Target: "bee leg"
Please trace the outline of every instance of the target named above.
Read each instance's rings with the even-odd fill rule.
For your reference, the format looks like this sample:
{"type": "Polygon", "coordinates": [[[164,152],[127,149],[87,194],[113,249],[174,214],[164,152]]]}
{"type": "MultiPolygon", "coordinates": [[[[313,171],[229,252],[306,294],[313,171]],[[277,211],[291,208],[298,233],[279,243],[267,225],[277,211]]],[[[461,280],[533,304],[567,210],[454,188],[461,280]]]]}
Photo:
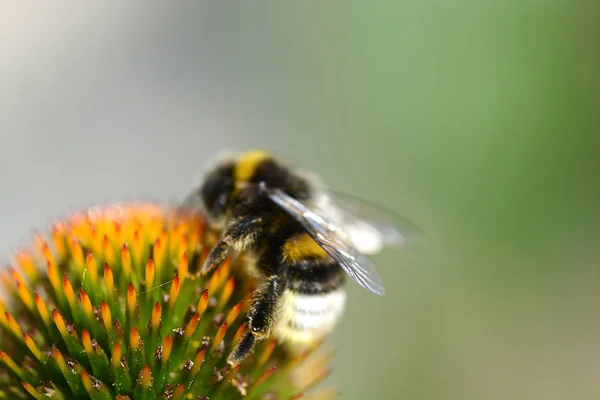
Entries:
{"type": "Polygon", "coordinates": [[[221,264],[227,258],[229,251],[233,248],[238,251],[243,251],[253,244],[260,228],[261,219],[253,217],[235,219],[227,228],[209,254],[201,269],[201,274],[207,274],[221,264]]]}
{"type": "Polygon", "coordinates": [[[268,337],[272,328],[281,297],[284,291],[284,286],[279,277],[275,275],[269,278],[261,285],[257,289],[253,295],[252,303],[248,315],[249,328],[243,337],[230,354],[227,362],[231,365],[237,365],[245,359],[254,347],[255,342],[259,341],[268,337]]]}

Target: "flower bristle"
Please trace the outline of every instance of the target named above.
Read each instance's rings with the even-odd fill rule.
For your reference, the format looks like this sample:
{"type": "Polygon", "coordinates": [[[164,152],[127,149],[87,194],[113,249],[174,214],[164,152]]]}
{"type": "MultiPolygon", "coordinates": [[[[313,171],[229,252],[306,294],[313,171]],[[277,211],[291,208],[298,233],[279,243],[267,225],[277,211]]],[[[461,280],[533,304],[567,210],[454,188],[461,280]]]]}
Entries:
{"type": "MultiPolygon", "coordinates": [[[[197,274],[218,234],[209,230],[200,214],[145,203],[106,206],[85,210],[53,224],[47,236],[36,235],[30,247],[16,252],[13,267],[2,272],[2,280],[7,287],[4,301],[0,301],[0,399],[86,399],[99,400],[172,399],[311,398],[305,391],[324,379],[330,359],[316,347],[299,356],[287,352],[272,339],[257,343],[254,352],[242,364],[231,367],[226,362],[228,353],[242,337],[247,327],[244,316],[247,311],[248,297],[255,284],[243,270],[243,260],[227,260],[207,277],[197,274]]],[[[333,398],[334,392],[328,397],[321,392],[314,392],[320,398],[333,398]]]]}

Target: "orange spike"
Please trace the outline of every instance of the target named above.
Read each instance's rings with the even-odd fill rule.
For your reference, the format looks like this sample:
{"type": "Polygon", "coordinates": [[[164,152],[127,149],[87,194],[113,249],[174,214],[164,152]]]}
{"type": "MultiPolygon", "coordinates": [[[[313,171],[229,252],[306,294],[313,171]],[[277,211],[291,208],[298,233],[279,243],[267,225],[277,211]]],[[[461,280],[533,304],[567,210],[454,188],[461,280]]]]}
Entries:
{"type": "Polygon", "coordinates": [[[146,365],[142,370],[140,374],[140,378],[139,382],[140,382],[142,387],[146,389],[149,389],[153,383],[153,379],[150,366],[146,365]]]}
{"type": "Polygon", "coordinates": [[[198,313],[195,313],[190,321],[186,327],[184,335],[183,340],[184,343],[188,341],[195,331],[198,325],[199,320],[199,316],[200,317],[198,313]]]}
{"type": "Polygon", "coordinates": [[[108,265],[113,265],[114,267],[115,258],[113,248],[109,238],[107,235],[104,235],[103,242],[103,252],[105,259],[105,260],[108,265]]]}
{"type": "Polygon", "coordinates": [[[121,344],[117,341],[113,347],[113,349],[111,358],[111,362],[114,369],[118,368],[120,366],[120,362],[122,355],[122,351],[121,344]]]}
{"type": "Polygon", "coordinates": [[[122,245],[121,252],[121,261],[122,265],[123,273],[126,279],[130,279],[129,278],[131,274],[131,265],[132,267],[131,258],[131,253],[126,243],[122,245]]]}
{"type": "Polygon", "coordinates": [[[72,236],[70,242],[71,252],[71,256],[73,259],[75,264],[80,271],[83,271],[85,263],[84,257],[83,250],[76,236],[72,236]]]}
{"type": "Polygon", "coordinates": [[[51,261],[47,261],[47,271],[48,279],[49,279],[52,286],[57,293],[61,291],[60,284],[60,279],[57,268],[55,266],[51,261]]]}
{"type": "Polygon", "coordinates": [[[38,271],[37,267],[32,258],[30,254],[23,250],[21,250],[16,254],[16,258],[17,262],[21,268],[27,276],[31,281],[36,281],[38,277],[38,271]]]}
{"type": "Polygon", "coordinates": [[[222,341],[226,333],[227,329],[227,323],[226,321],[222,323],[217,332],[215,335],[213,342],[211,346],[211,352],[215,351],[218,347],[222,341]]]}
{"type": "Polygon", "coordinates": [[[221,281],[221,276],[222,268],[218,267],[214,272],[209,281],[208,288],[209,292],[211,293],[215,293],[221,281]]]}
{"type": "Polygon", "coordinates": [[[130,345],[133,350],[138,350],[140,346],[140,338],[138,329],[135,327],[133,327],[130,332],[130,345]]]}
{"type": "Polygon", "coordinates": [[[186,389],[185,385],[181,384],[176,384],[173,393],[173,400],[180,400],[184,394],[186,389]]]}
{"type": "Polygon", "coordinates": [[[272,354],[276,346],[277,342],[276,340],[271,340],[267,345],[264,350],[260,356],[258,360],[257,366],[260,368],[261,367],[268,361],[272,354]]]}
{"type": "Polygon", "coordinates": [[[51,228],[51,235],[53,244],[57,252],[58,257],[61,261],[66,255],[67,251],[64,239],[66,232],[66,228],[64,224],[60,222],[55,222],[51,228]]]}
{"type": "Polygon", "coordinates": [[[178,275],[175,275],[174,279],[171,286],[169,297],[169,308],[173,307],[178,297],[180,288],[180,280],[178,275]]]}
{"type": "Polygon", "coordinates": [[[230,297],[233,292],[235,285],[235,280],[233,276],[227,280],[227,282],[224,287],[219,301],[219,305],[220,307],[224,307],[228,301],[230,297]]]}
{"type": "Polygon", "coordinates": [[[87,273],[90,277],[91,281],[95,284],[97,280],[98,276],[98,272],[96,260],[92,253],[88,252],[86,256],[85,264],[86,266],[87,273]]]}
{"type": "Polygon", "coordinates": [[[6,352],[2,351],[0,351],[0,357],[6,366],[11,370],[17,375],[22,378],[24,375],[23,371],[6,352]]]}
{"type": "Polygon", "coordinates": [[[188,271],[188,257],[187,252],[184,252],[180,261],[178,270],[178,274],[181,278],[182,282],[187,277],[188,271]]]}
{"type": "Polygon", "coordinates": [[[231,270],[231,262],[230,258],[227,258],[223,263],[220,268],[221,268],[221,280],[219,284],[219,286],[229,277],[231,270]]]}
{"type": "Polygon", "coordinates": [[[155,241],[153,246],[152,253],[152,257],[155,262],[156,266],[156,273],[160,278],[162,275],[162,269],[164,262],[164,258],[165,254],[163,241],[162,241],[160,235],[155,241]]]}
{"type": "Polygon", "coordinates": [[[152,259],[153,258],[149,258],[146,265],[145,273],[146,285],[146,290],[149,297],[151,294],[151,290],[149,290],[153,288],[155,273],[154,263],[152,259]]]}
{"type": "Polygon", "coordinates": [[[38,399],[42,398],[40,392],[35,389],[30,383],[23,381],[21,383],[23,387],[30,395],[36,399],[38,399]]]}
{"type": "Polygon", "coordinates": [[[47,243],[44,241],[41,246],[41,251],[44,258],[44,259],[53,264],[56,265],[56,262],[52,253],[47,243]]]}
{"type": "Polygon", "coordinates": [[[15,280],[17,284],[20,284],[25,285],[25,282],[21,276],[14,267],[9,267],[8,270],[13,279],[15,280]]]}
{"type": "Polygon", "coordinates": [[[63,290],[66,297],[72,310],[75,311],[76,301],[76,300],[73,288],[66,274],[64,274],[63,277],[63,290]]]}
{"type": "Polygon", "coordinates": [[[10,329],[16,337],[20,338],[24,335],[19,325],[14,318],[9,312],[5,312],[5,317],[8,325],[10,329]]]}
{"type": "Polygon", "coordinates": [[[45,358],[44,357],[39,349],[30,336],[24,333],[23,337],[24,341],[28,348],[38,361],[43,362],[41,361],[45,358]]]}
{"type": "Polygon", "coordinates": [[[238,329],[234,335],[233,339],[232,340],[232,346],[236,346],[242,338],[247,328],[247,322],[244,322],[238,329]]]}
{"type": "Polygon", "coordinates": [[[104,325],[107,332],[110,332],[112,328],[112,318],[110,309],[107,303],[103,300],[101,304],[101,313],[104,325]]]}
{"type": "Polygon", "coordinates": [[[85,351],[89,354],[87,355],[92,355],[94,351],[93,350],[90,334],[88,330],[87,329],[83,329],[81,333],[81,338],[85,351]]]}
{"type": "Polygon", "coordinates": [[[208,289],[205,289],[202,295],[201,296],[197,306],[197,311],[200,317],[202,316],[206,309],[208,305],[209,299],[209,294],[208,289]]]}
{"type": "Polygon", "coordinates": [[[194,364],[191,371],[191,375],[192,377],[196,375],[199,371],[205,359],[206,351],[206,347],[203,346],[199,351],[196,356],[194,362],[194,364]]]}
{"type": "Polygon", "coordinates": [[[111,269],[109,266],[109,264],[105,264],[104,271],[104,280],[107,291],[109,297],[112,296],[114,289],[114,277],[111,269]]]}
{"type": "Polygon", "coordinates": [[[29,290],[25,285],[18,281],[17,282],[17,291],[20,298],[22,302],[29,310],[33,310],[34,308],[34,301],[30,291],[29,290]]]}
{"type": "Polygon", "coordinates": [[[162,364],[165,365],[169,359],[171,354],[172,348],[172,340],[171,336],[166,336],[163,342],[163,343],[162,364]]]}
{"type": "Polygon", "coordinates": [[[160,324],[162,311],[159,302],[156,302],[152,310],[151,323],[152,329],[155,330],[158,328],[159,324],[160,324]]]}
{"type": "Polygon", "coordinates": [[[93,310],[90,298],[89,297],[86,292],[82,289],[80,291],[80,300],[84,311],[89,320],[92,321],[94,317],[93,310]]]}
{"type": "Polygon", "coordinates": [[[66,326],[63,318],[61,314],[55,309],[53,311],[53,319],[59,331],[63,337],[66,337],[68,333],[66,329],[66,326]]]}
{"type": "Polygon", "coordinates": [[[45,303],[41,298],[37,292],[34,292],[34,296],[36,305],[36,307],[40,316],[46,325],[49,326],[50,322],[50,317],[45,303]]]}
{"type": "Polygon", "coordinates": [[[276,370],[276,366],[273,366],[262,374],[249,388],[248,390],[248,394],[252,393],[252,392],[267,380],[276,370]]]}
{"type": "Polygon", "coordinates": [[[54,356],[55,360],[59,366],[59,367],[64,374],[67,370],[67,365],[65,360],[63,356],[60,351],[56,348],[54,348],[54,356]]]}
{"type": "Polygon", "coordinates": [[[176,255],[182,254],[188,251],[189,247],[189,236],[187,232],[183,232],[181,236],[178,251],[176,255]]]}
{"type": "Polygon", "coordinates": [[[91,394],[94,390],[90,376],[85,370],[81,370],[80,375],[81,380],[86,390],[91,394]]]}
{"type": "Polygon", "coordinates": [[[5,307],[4,303],[3,303],[0,298],[0,324],[4,325],[2,326],[7,326],[7,323],[5,315],[5,307]]]}
{"type": "Polygon", "coordinates": [[[220,384],[222,388],[231,381],[234,377],[234,376],[238,374],[241,368],[241,364],[239,364],[235,366],[223,377],[223,379],[220,384]]]}
{"type": "Polygon", "coordinates": [[[243,305],[243,301],[240,301],[230,310],[226,318],[228,325],[232,325],[232,323],[236,320],[240,313],[243,305]]]}
{"type": "Polygon", "coordinates": [[[128,308],[132,313],[136,308],[136,293],[134,285],[130,282],[128,286],[127,297],[127,304],[128,308]]]}
{"type": "Polygon", "coordinates": [[[137,229],[134,231],[133,240],[132,251],[134,259],[134,262],[138,264],[135,265],[140,265],[142,256],[142,241],[138,230],[137,229]]]}

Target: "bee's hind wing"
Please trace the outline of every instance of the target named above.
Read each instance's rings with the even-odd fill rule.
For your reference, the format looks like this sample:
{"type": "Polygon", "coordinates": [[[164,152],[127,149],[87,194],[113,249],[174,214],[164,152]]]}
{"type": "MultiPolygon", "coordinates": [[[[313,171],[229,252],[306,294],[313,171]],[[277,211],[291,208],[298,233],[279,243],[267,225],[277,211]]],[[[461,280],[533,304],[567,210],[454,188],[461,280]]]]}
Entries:
{"type": "Polygon", "coordinates": [[[304,226],[307,232],[341,267],[347,274],[361,286],[374,294],[383,295],[385,291],[382,280],[377,272],[373,263],[369,258],[359,252],[349,243],[347,235],[340,231],[337,226],[320,215],[312,211],[300,202],[278,189],[267,188],[265,190],[270,199],[304,226]]]}
{"type": "Polygon", "coordinates": [[[420,228],[405,217],[380,205],[374,204],[355,196],[341,192],[329,189],[323,194],[324,198],[322,203],[333,213],[351,240],[363,253],[374,254],[380,251],[383,246],[398,248],[417,243],[424,235],[420,228]]]}

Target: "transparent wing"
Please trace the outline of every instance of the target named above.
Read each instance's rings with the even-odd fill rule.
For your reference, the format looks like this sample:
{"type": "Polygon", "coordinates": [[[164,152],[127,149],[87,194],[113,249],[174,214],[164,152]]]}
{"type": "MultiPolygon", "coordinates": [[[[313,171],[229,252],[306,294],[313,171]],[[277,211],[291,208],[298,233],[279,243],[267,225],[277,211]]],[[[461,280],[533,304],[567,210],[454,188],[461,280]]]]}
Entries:
{"type": "Polygon", "coordinates": [[[303,225],[307,232],[341,267],[351,278],[364,288],[378,295],[383,295],[385,292],[382,280],[377,272],[373,263],[369,258],[359,252],[348,242],[347,237],[334,223],[317,214],[295,199],[278,189],[265,188],[265,190],[270,199],[303,225]]]}
{"type": "MultiPolygon", "coordinates": [[[[379,239],[382,245],[393,247],[398,247],[414,243],[423,236],[422,230],[416,225],[404,217],[379,205],[373,204],[361,198],[338,191],[328,190],[322,202],[323,206],[328,209],[327,214],[335,215],[339,225],[347,232],[353,241],[362,242],[368,245],[369,237],[373,240],[379,239]]],[[[370,253],[365,247],[365,252],[370,253]]]]}

